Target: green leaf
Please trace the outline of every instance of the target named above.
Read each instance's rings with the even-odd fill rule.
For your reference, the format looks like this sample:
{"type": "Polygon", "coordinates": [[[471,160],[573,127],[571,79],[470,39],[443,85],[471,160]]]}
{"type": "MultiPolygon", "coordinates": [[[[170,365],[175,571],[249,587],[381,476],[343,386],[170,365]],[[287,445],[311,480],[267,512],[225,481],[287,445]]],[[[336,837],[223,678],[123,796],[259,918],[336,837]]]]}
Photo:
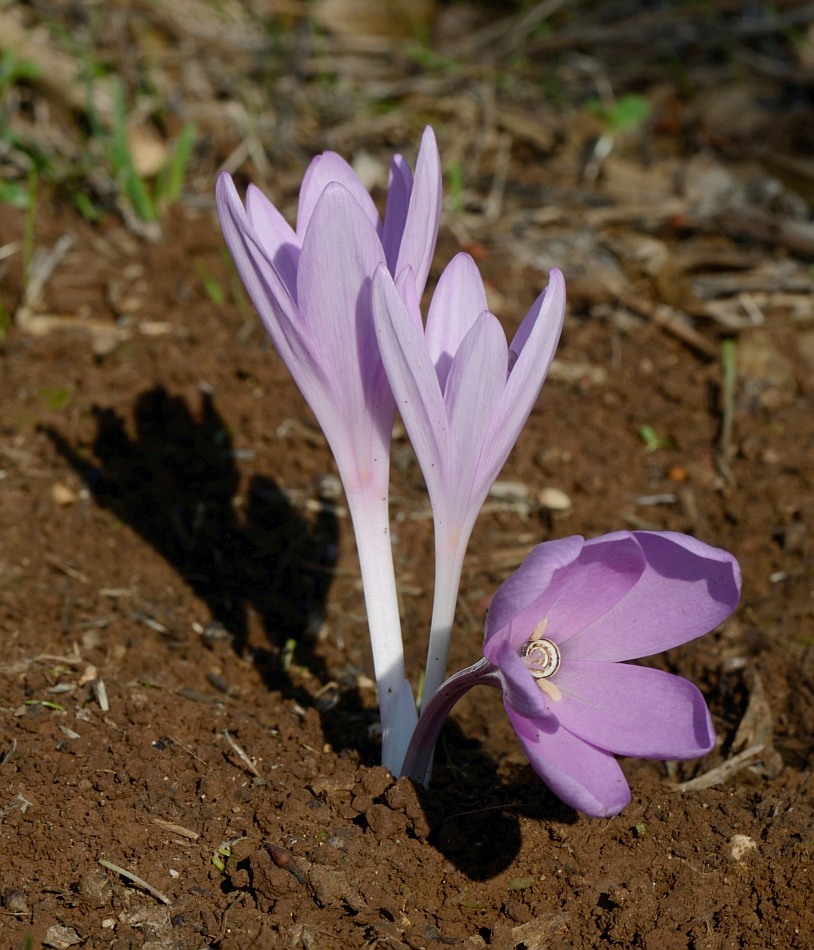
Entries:
{"type": "Polygon", "coordinates": [[[639,436],[643,442],[648,452],[653,452],[661,448],[670,446],[669,440],[659,437],[653,427],[649,425],[642,425],[638,430],[639,436]]]}
{"type": "Polygon", "coordinates": [[[195,261],[195,268],[200,278],[209,299],[216,305],[221,305],[225,302],[226,296],[223,286],[214,274],[200,261],[195,261]]]}
{"type": "Polygon", "coordinates": [[[32,699],[33,700],[26,700],[25,705],[33,706],[38,705],[54,711],[64,712],[65,708],[61,705],[52,701],[32,699]]]}
{"type": "Polygon", "coordinates": [[[111,162],[114,175],[122,191],[130,202],[136,214],[144,221],[152,221],[157,219],[156,209],[145,184],[136,171],[126,134],[127,120],[125,103],[121,84],[117,83],[114,87],[114,101],[113,130],[109,148],[111,162]]]}
{"type": "Polygon", "coordinates": [[[197,136],[197,129],[193,123],[185,123],[168,161],[162,169],[155,186],[156,203],[166,206],[176,202],[180,195],[186,175],[187,169],[197,136]]]}
{"type": "Polygon", "coordinates": [[[0,203],[14,207],[20,210],[27,210],[31,205],[31,196],[28,188],[20,182],[6,182],[0,181],[0,203]]]}
{"type": "Polygon", "coordinates": [[[647,99],[637,94],[627,94],[618,98],[609,112],[609,122],[613,131],[624,131],[638,127],[644,123],[650,114],[650,106],[647,99]]]}
{"type": "Polygon", "coordinates": [[[602,103],[599,99],[593,98],[586,103],[586,107],[601,120],[610,134],[622,132],[634,129],[642,125],[650,115],[650,105],[647,99],[637,94],[626,94],[616,99],[609,107],[602,103]]]}
{"type": "Polygon", "coordinates": [[[69,400],[72,394],[72,387],[68,386],[54,387],[48,386],[42,388],[37,392],[40,398],[49,410],[58,410],[64,407],[69,400]]]}

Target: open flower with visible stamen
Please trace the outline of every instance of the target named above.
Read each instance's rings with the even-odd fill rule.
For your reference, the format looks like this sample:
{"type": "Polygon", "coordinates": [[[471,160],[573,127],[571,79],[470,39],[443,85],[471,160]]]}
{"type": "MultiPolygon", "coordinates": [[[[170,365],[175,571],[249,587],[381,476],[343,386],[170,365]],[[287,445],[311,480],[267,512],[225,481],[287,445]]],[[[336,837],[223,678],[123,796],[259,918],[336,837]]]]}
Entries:
{"type": "Polygon", "coordinates": [[[379,268],[373,281],[372,306],[384,365],[397,405],[426,482],[433,513],[436,557],[434,600],[422,709],[444,679],[461,569],[469,537],[482,504],[515,443],[539,395],[559,339],[565,312],[565,291],[562,273],[553,269],[547,289],[536,298],[509,346],[499,320],[488,309],[483,281],[471,256],[460,252],[444,270],[433,295],[424,328],[415,298],[403,274],[395,284],[385,268],[379,268]]]}
{"type": "Polygon", "coordinates": [[[561,799],[589,815],[606,818],[619,812],[630,801],[630,789],[615,756],[622,755],[660,759],[686,759],[703,755],[715,745],[712,723],[702,695],[692,683],[673,674],[624,662],[670,649],[710,631],[732,613],[740,598],[740,570],[733,555],[684,535],[667,532],[620,532],[587,541],[577,536],[540,544],[495,594],[486,618],[484,660],[449,678],[420,719],[405,761],[405,773],[421,779],[442,722],[461,694],[478,683],[501,688],[507,713],[533,768],[561,799]]]}
{"type": "Polygon", "coordinates": [[[423,291],[435,246],[441,207],[441,168],[434,135],[429,127],[424,133],[414,176],[400,155],[392,160],[386,212],[382,221],[372,199],[348,163],[329,151],[311,161],[301,186],[296,231],[257,188],[249,186],[245,208],[229,175],[220,174],[216,191],[217,208],[224,236],[243,282],[277,350],[321,426],[334,456],[347,496],[359,553],[383,726],[383,763],[398,775],[416,714],[412,692],[404,673],[403,650],[392,558],[388,510],[390,446],[395,405],[383,368],[371,315],[370,290],[374,272],[382,265],[398,276],[412,298],[423,291]]]}

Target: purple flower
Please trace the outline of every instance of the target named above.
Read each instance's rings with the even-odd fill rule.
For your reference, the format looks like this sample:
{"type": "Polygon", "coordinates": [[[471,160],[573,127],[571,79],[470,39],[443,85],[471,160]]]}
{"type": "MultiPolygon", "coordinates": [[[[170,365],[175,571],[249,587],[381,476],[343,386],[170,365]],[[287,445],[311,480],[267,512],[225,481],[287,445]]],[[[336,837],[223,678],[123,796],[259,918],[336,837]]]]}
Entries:
{"type": "Polygon", "coordinates": [[[243,282],[277,350],[321,426],[337,462],[352,517],[360,560],[382,716],[384,764],[398,773],[416,714],[410,684],[406,681],[389,530],[388,505],[390,445],[395,406],[381,360],[371,314],[370,291],[373,275],[379,265],[389,268],[411,295],[422,294],[434,250],[441,208],[441,170],[434,134],[425,130],[414,176],[401,156],[393,158],[385,216],[382,222],[372,199],[347,162],[329,151],[311,161],[300,191],[296,232],[258,189],[249,185],[245,209],[229,175],[221,173],[216,188],[217,207],[224,236],[243,282]]]}
{"type": "Polygon", "coordinates": [[[415,297],[403,275],[396,286],[385,268],[379,268],[373,282],[373,313],[385,368],[400,413],[424,475],[432,507],[435,531],[436,582],[423,701],[428,703],[444,677],[462,563],[471,531],[481,506],[534,406],[556,349],[564,319],[565,293],[561,272],[552,270],[549,286],[532,305],[509,346],[499,320],[489,312],[483,283],[473,259],[462,252],[444,269],[434,293],[424,329],[415,297]]]}
{"type": "Polygon", "coordinates": [[[740,571],[736,560],[728,553],[681,534],[665,532],[619,532],[587,541],[577,536],[540,544],[497,592],[487,613],[483,660],[449,679],[439,692],[434,708],[421,716],[405,762],[405,771],[418,779],[444,717],[461,693],[477,683],[501,687],[508,715],[533,768],[562,800],[591,816],[607,817],[618,813],[630,801],[630,789],[615,756],[622,755],[660,759],[684,759],[706,754],[716,742],[708,710],[698,689],[686,679],[658,670],[622,662],[667,650],[708,632],[732,613],[740,598],[740,571]]]}
{"type": "Polygon", "coordinates": [[[224,236],[243,282],[275,346],[324,431],[346,486],[375,479],[386,484],[389,470],[389,452],[394,406],[380,357],[370,309],[370,284],[377,266],[384,262],[396,276],[409,267],[418,296],[423,292],[437,236],[441,202],[441,171],[434,135],[429,127],[424,133],[414,181],[401,155],[393,158],[385,219],[381,221],[373,200],[347,162],[331,151],[316,157],[308,167],[300,191],[296,232],[256,186],[248,186],[245,209],[229,174],[220,174],[216,190],[217,208],[224,236]]]}

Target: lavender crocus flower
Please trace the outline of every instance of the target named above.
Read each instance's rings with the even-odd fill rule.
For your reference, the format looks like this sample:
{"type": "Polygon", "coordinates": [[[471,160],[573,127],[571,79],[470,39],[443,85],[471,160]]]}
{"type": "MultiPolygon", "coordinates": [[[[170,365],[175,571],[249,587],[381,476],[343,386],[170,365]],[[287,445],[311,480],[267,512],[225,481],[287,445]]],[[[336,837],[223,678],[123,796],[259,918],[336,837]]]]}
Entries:
{"type": "Polygon", "coordinates": [[[496,593],[486,617],[484,660],[449,678],[420,719],[405,761],[405,773],[421,779],[443,720],[460,695],[476,683],[501,687],[507,713],[533,768],[565,802],[593,817],[607,817],[618,813],[630,801],[630,789],[615,756],[626,755],[659,759],[689,759],[707,753],[716,741],[708,711],[699,690],[686,679],[658,670],[622,662],[667,650],[708,632],[732,613],[740,598],[740,571],[736,560],[728,553],[679,533],[623,531],[587,541],[577,536],[540,544],[496,593]]]}
{"type": "Polygon", "coordinates": [[[373,313],[385,368],[400,413],[418,459],[428,490],[434,518],[436,569],[433,610],[422,707],[428,703],[444,679],[460,575],[467,544],[478,513],[530,413],[548,371],[561,331],[566,301],[562,273],[552,270],[548,289],[538,296],[508,347],[500,322],[488,309],[483,283],[472,257],[461,252],[445,269],[434,292],[425,329],[407,274],[400,275],[396,286],[385,268],[379,268],[373,282],[373,313]]]}
{"type": "Polygon", "coordinates": [[[370,287],[374,272],[380,264],[399,276],[412,295],[422,293],[435,247],[441,207],[441,170],[434,136],[430,128],[424,132],[414,179],[407,164],[399,155],[393,159],[384,221],[380,220],[376,205],[348,163],[329,151],[311,161],[300,190],[296,232],[256,186],[249,186],[245,209],[229,175],[221,173],[216,188],[217,207],[224,236],[243,282],[277,350],[321,426],[334,456],[345,491],[357,539],[380,703],[383,732],[383,763],[398,775],[417,712],[405,674],[388,519],[389,460],[394,404],[379,352],[370,309],[370,287]]]}

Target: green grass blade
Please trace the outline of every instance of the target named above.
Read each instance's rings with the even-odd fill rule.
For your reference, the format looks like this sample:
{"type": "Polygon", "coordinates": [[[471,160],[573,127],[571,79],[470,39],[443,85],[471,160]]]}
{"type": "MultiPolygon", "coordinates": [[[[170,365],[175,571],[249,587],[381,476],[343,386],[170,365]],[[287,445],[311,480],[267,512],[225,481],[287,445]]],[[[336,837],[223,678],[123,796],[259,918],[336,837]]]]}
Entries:
{"type": "Polygon", "coordinates": [[[197,136],[197,129],[193,123],[189,122],[184,125],[176,142],[169,159],[162,169],[157,181],[155,190],[156,204],[166,207],[174,203],[179,199],[186,175],[188,166],[197,136]]]}

